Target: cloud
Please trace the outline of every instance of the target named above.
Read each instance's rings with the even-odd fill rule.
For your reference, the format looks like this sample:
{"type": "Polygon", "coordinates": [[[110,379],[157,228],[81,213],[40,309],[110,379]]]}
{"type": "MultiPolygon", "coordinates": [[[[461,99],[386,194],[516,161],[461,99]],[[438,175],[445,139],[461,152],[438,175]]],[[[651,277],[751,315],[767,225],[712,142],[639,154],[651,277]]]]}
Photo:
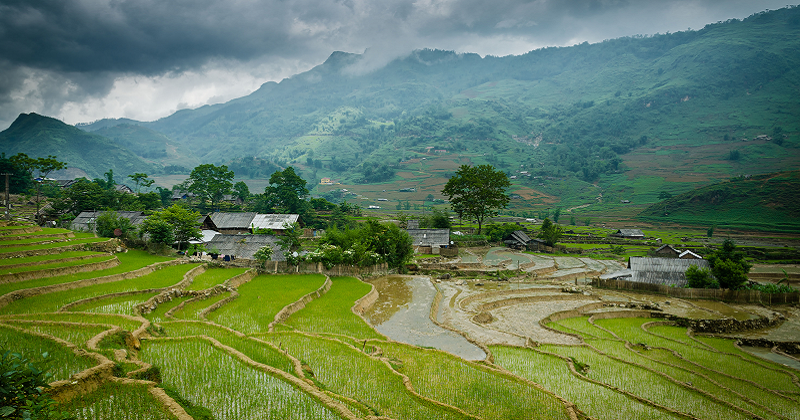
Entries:
{"type": "Polygon", "coordinates": [[[494,55],[521,54],[537,47],[599,41],[620,36],[699,28],[708,23],[735,17],[742,18],[766,8],[783,8],[785,1],[763,0],[757,6],[746,0],[291,0],[0,0],[0,129],[8,125],[18,113],[35,111],[74,122],[113,116],[152,119],[166,115],[182,106],[198,106],[247,94],[267,80],[279,80],[321,63],[335,50],[366,53],[354,73],[371,71],[415,49],[434,48],[494,55]]]}

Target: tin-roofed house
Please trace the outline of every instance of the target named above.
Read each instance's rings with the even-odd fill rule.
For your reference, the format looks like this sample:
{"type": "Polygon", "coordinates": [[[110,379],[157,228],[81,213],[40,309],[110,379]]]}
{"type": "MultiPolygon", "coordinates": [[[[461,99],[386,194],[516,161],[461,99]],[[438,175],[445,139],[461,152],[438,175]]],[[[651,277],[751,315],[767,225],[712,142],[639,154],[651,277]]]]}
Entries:
{"type": "Polygon", "coordinates": [[[256,213],[252,212],[239,213],[219,212],[210,214],[210,217],[216,227],[218,232],[225,234],[241,234],[250,233],[251,225],[256,213]]]}
{"type": "Polygon", "coordinates": [[[282,234],[285,229],[285,227],[294,223],[301,223],[301,220],[298,214],[256,214],[251,222],[251,230],[253,233],[257,229],[270,229],[277,234],[282,234]]]}
{"type": "Polygon", "coordinates": [[[711,268],[707,260],[700,259],[659,258],[631,257],[628,263],[628,269],[630,273],[630,278],[625,279],[635,282],[666,285],[669,286],[682,287],[686,286],[687,280],[685,275],[686,271],[690,266],[694,265],[700,268],[711,268]]]}
{"type": "Polygon", "coordinates": [[[408,234],[411,236],[413,242],[412,245],[418,253],[438,255],[441,248],[448,248],[450,245],[450,229],[407,229],[408,234]]]}
{"type": "Polygon", "coordinates": [[[619,229],[614,233],[610,235],[613,236],[628,239],[644,239],[645,237],[644,233],[639,229],[619,229]]]}

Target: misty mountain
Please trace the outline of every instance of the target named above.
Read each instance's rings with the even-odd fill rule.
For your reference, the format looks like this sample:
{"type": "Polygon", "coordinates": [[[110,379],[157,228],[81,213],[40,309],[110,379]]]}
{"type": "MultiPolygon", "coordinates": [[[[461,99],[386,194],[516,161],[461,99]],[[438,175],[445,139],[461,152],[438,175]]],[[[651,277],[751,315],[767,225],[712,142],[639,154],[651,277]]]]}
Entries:
{"type": "Polygon", "coordinates": [[[491,164],[512,175],[523,170],[527,175],[564,179],[570,187],[547,191],[548,186],[527,176],[514,183],[558,198],[563,203],[580,203],[594,196],[593,184],[606,189],[604,197],[654,202],[658,191],[682,192],[741,173],[764,173],[795,168],[800,160],[800,95],[800,8],[789,8],[707,25],[702,30],[614,39],[599,43],[539,49],[519,56],[495,57],[436,50],[421,50],[377,68],[360,54],[335,52],[321,65],[277,83],[267,82],[250,95],[221,104],[181,111],[157,121],[108,120],[82,125],[81,129],[105,135],[143,157],[167,164],[190,168],[200,162],[221,163],[239,162],[247,174],[260,174],[268,161],[277,167],[293,166],[314,185],[323,176],[350,183],[407,182],[400,174],[414,161],[425,174],[446,178],[459,163],[491,164]]]}

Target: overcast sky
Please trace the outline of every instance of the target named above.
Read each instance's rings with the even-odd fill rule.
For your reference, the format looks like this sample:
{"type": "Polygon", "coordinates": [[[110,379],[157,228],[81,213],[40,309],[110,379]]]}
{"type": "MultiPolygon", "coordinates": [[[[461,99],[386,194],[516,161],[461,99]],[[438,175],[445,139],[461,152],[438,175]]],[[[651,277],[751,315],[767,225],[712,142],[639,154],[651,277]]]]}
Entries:
{"type": "Polygon", "coordinates": [[[148,121],[166,116],[177,110],[222,102],[251,93],[266,81],[278,81],[322,63],[333,51],[368,52],[369,60],[376,67],[418,48],[433,48],[500,56],[522,53],[545,46],[564,46],[631,35],[676,32],[731,18],[743,18],[760,11],[785,7],[786,0],[309,0],[0,0],[0,130],[7,128],[20,112],[34,112],[58,118],[68,123],[88,122],[107,117],[125,117],[148,121]]]}

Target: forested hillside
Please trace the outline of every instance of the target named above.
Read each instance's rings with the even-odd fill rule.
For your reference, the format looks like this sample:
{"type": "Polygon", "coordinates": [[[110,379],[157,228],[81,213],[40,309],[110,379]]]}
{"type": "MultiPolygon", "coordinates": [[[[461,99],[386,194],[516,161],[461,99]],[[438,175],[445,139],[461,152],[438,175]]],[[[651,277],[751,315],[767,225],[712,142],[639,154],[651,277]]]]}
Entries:
{"type": "Polygon", "coordinates": [[[461,164],[492,164],[514,177],[525,205],[568,206],[603,203],[602,212],[625,199],[639,206],[655,202],[660,192],[680,193],[737,175],[763,173],[797,168],[800,161],[800,72],[800,7],[755,14],[747,19],[714,23],[696,31],[629,37],[569,47],[539,49],[520,56],[495,57],[422,49],[377,69],[366,69],[361,55],[335,51],[322,65],[277,83],[269,82],[250,95],[226,103],[178,112],[155,122],[140,123],[130,120],[104,120],[79,127],[108,137],[145,158],[169,165],[164,173],[192,167],[201,162],[238,164],[237,177],[262,178],[265,168],[292,166],[313,185],[325,176],[350,185],[382,183],[437,194],[436,188],[461,164]],[[539,201],[525,197],[548,197],[539,201]]]}

